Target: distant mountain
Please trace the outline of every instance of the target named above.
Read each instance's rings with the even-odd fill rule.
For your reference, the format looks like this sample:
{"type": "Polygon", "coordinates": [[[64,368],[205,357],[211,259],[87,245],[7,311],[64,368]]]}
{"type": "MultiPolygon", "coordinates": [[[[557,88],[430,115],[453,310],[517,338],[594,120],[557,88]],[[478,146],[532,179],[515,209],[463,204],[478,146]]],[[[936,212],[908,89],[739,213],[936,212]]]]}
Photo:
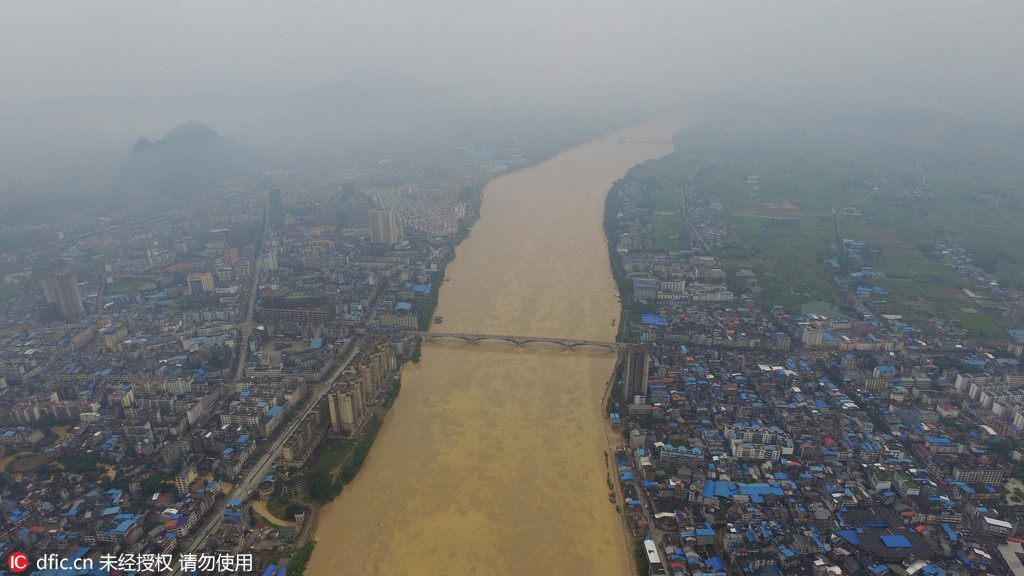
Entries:
{"type": "Polygon", "coordinates": [[[36,225],[67,213],[70,205],[66,198],[51,192],[41,192],[30,187],[19,181],[13,181],[0,192],[0,224],[12,226],[27,225],[36,225]]]}
{"type": "Polygon", "coordinates": [[[168,132],[162,139],[152,142],[142,137],[135,143],[120,169],[116,179],[116,186],[128,193],[147,193],[171,199],[201,194],[228,180],[258,176],[261,170],[260,156],[254,151],[231,139],[225,138],[209,127],[199,122],[192,121],[179,125],[168,132]]]}

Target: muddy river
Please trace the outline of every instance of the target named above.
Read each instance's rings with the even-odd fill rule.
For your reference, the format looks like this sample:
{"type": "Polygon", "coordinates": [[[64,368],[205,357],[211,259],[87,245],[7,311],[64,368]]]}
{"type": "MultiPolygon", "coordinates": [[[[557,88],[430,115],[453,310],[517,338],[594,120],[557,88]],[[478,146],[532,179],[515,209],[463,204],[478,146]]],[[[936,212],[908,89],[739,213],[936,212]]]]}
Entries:
{"type": "MultiPolygon", "coordinates": [[[[599,351],[557,352],[539,344],[527,350],[493,342],[474,346],[451,343],[424,344],[420,363],[405,368],[402,390],[357,478],[336,501],[322,509],[315,535],[318,543],[306,573],[317,575],[589,575],[629,575],[632,558],[626,547],[622,522],[608,498],[606,456],[609,448],[601,401],[616,355],[599,351]]],[[[614,340],[619,310],[602,225],[605,196],[613,183],[635,164],[671,152],[670,136],[682,126],[682,121],[665,120],[628,129],[567,151],[546,162],[496,178],[485,189],[481,217],[447,269],[437,313],[445,318],[436,331],[561,337],[605,341],[614,340]]]]}

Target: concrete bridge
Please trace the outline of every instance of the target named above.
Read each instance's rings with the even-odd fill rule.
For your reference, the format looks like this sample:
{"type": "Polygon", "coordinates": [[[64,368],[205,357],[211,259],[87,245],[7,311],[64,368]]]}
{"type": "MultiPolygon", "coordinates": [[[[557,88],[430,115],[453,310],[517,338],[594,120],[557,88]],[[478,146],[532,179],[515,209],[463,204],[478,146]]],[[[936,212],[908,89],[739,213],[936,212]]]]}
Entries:
{"type": "Polygon", "coordinates": [[[618,352],[625,349],[626,344],[614,342],[583,340],[577,339],[525,336],[463,333],[425,332],[412,331],[408,332],[418,337],[424,342],[448,340],[456,340],[471,344],[476,344],[486,341],[502,341],[511,343],[518,347],[525,347],[533,343],[549,343],[558,345],[564,350],[578,350],[586,348],[599,348],[611,352],[618,352]]]}

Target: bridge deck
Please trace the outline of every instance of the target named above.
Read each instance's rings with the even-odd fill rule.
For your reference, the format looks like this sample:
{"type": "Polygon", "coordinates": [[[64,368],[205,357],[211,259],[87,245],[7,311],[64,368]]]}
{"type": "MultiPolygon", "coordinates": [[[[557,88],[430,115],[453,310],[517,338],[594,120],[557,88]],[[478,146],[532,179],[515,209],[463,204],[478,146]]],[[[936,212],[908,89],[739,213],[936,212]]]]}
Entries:
{"type": "Polygon", "coordinates": [[[567,350],[573,350],[588,347],[601,347],[616,352],[624,348],[625,344],[614,342],[586,340],[579,339],[512,335],[484,334],[454,332],[409,332],[427,342],[440,339],[457,339],[472,344],[488,340],[498,340],[512,343],[519,347],[525,346],[532,343],[551,343],[556,344],[567,350]]]}

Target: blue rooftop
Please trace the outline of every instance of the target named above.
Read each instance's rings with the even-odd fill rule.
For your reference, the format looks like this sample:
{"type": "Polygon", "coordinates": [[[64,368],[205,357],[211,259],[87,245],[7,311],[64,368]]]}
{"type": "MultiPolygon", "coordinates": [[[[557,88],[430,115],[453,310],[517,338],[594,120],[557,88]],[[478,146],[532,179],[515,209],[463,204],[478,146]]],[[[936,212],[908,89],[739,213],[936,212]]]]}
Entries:
{"type": "Polygon", "coordinates": [[[890,549],[895,548],[910,548],[911,544],[905,536],[897,535],[884,535],[879,537],[885,546],[890,549]]]}
{"type": "Polygon", "coordinates": [[[654,314],[642,314],[642,323],[645,324],[659,326],[666,326],[669,324],[661,316],[654,314]]]}

